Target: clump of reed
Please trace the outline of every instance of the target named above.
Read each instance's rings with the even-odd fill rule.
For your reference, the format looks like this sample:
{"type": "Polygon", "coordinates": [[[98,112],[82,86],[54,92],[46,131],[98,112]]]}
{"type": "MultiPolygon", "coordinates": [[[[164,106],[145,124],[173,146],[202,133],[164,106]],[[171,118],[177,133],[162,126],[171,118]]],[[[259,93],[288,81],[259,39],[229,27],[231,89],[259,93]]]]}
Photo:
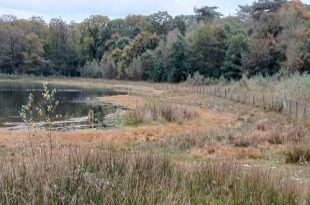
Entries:
{"type": "Polygon", "coordinates": [[[149,100],[133,109],[128,112],[125,118],[126,124],[136,124],[152,122],[164,122],[162,121],[171,122],[182,122],[194,119],[198,117],[198,113],[191,108],[182,105],[178,105],[158,99],[152,99],[154,100],[149,100]]]}

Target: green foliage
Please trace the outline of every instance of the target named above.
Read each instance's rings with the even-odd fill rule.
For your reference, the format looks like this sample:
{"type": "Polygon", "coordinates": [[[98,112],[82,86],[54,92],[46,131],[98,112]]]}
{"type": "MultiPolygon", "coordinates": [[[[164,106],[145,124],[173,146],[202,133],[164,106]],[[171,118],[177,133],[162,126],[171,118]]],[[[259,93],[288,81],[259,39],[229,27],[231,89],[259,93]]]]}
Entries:
{"type": "Polygon", "coordinates": [[[248,42],[246,34],[242,31],[238,30],[237,31],[232,33],[228,38],[227,42],[228,46],[225,56],[225,60],[221,68],[221,71],[225,78],[230,79],[240,79],[242,76],[244,72],[244,68],[242,62],[242,57],[243,55],[247,50],[248,45],[247,44],[248,42]]]}
{"type": "Polygon", "coordinates": [[[31,93],[28,97],[28,99],[27,104],[22,106],[20,113],[20,116],[25,123],[32,123],[34,119],[33,114],[33,102],[34,98],[32,94],[31,93]]]}
{"type": "Polygon", "coordinates": [[[128,66],[134,58],[136,58],[142,55],[145,51],[149,49],[151,50],[156,48],[158,44],[159,40],[158,36],[156,34],[152,34],[144,32],[139,34],[133,39],[133,40],[131,44],[125,47],[124,47],[122,55],[122,60],[125,65],[128,66]]]}
{"type": "Polygon", "coordinates": [[[210,26],[202,25],[199,27],[190,34],[189,39],[190,48],[191,64],[194,69],[196,69],[192,71],[199,71],[201,74],[211,78],[217,78],[221,76],[220,68],[224,60],[225,56],[226,45],[225,41],[226,35],[223,27],[217,26],[210,26]]]}
{"type": "Polygon", "coordinates": [[[185,35],[187,28],[187,26],[185,20],[182,16],[176,16],[173,20],[172,25],[172,29],[177,29],[182,33],[180,34],[185,35]]]}
{"type": "Polygon", "coordinates": [[[210,23],[211,22],[215,19],[223,15],[215,10],[219,9],[217,8],[219,7],[215,7],[203,6],[205,7],[198,8],[194,8],[194,13],[195,11],[196,17],[198,22],[210,23]]]}
{"type": "Polygon", "coordinates": [[[177,38],[176,42],[174,42],[172,46],[171,63],[171,70],[169,73],[169,80],[173,82],[176,82],[185,81],[188,74],[190,70],[189,67],[189,60],[188,62],[189,54],[189,48],[183,36],[178,35],[177,38]]]}
{"type": "Polygon", "coordinates": [[[185,77],[198,71],[204,78],[215,79],[223,76],[227,79],[238,79],[245,74],[249,76],[259,74],[272,75],[282,70],[287,70],[292,73],[297,71],[302,72],[308,72],[310,65],[309,61],[310,51],[309,6],[299,1],[274,0],[266,1],[260,0],[250,5],[240,6],[236,16],[224,17],[217,11],[217,7],[204,6],[194,9],[195,15],[181,15],[173,17],[166,12],[158,12],[147,16],[137,15],[130,15],[122,19],[109,19],[108,17],[99,15],[91,16],[80,23],[67,23],[60,18],[54,18],[48,24],[40,17],[33,17],[29,20],[21,19],[11,15],[3,15],[0,19],[0,72],[11,74],[57,75],[72,76],[101,77],[112,79],[150,80],[179,82],[185,80],[185,77]],[[140,59],[142,65],[139,69],[139,75],[133,74],[133,64],[137,64],[137,59],[140,59]],[[93,60],[101,63],[103,73],[99,72],[93,60]],[[182,35],[185,39],[180,40],[178,35],[182,35]]]}
{"type": "Polygon", "coordinates": [[[164,12],[158,12],[153,14],[149,16],[149,29],[148,29],[151,33],[155,33],[158,35],[165,35],[171,30],[172,26],[172,19],[173,19],[166,11],[164,12]]]}
{"type": "Polygon", "coordinates": [[[272,14],[266,13],[267,14],[262,14],[259,21],[255,23],[256,25],[252,32],[253,32],[250,37],[249,48],[249,52],[245,56],[244,60],[244,64],[248,71],[250,75],[256,74],[257,73],[261,73],[265,75],[270,75],[274,74],[279,71],[280,67],[280,61],[283,61],[283,53],[277,49],[277,38],[281,29],[279,23],[279,19],[276,14],[270,13],[272,14]]]}
{"type": "Polygon", "coordinates": [[[49,59],[50,63],[50,67],[57,73],[63,75],[69,75],[75,73],[76,68],[72,62],[73,58],[72,58],[71,54],[74,54],[73,48],[71,46],[69,42],[69,38],[68,33],[69,33],[69,29],[64,21],[60,18],[55,18],[50,21],[48,28],[48,32],[46,38],[46,42],[44,46],[45,54],[49,59]]]}
{"type": "Polygon", "coordinates": [[[86,56],[86,60],[91,60],[95,59],[97,60],[101,59],[102,56],[104,51],[104,42],[109,39],[112,34],[107,37],[101,34],[102,31],[105,27],[109,21],[109,17],[98,15],[94,15],[96,16],[91,16],[83,21],[81,24],[81,31],[82,51],[85,56],[86,56]]]}
{"type": "Polygon", "coordinates": [[[112,56],[105,54],[102,59],[101,62],[102,73],[104,78],[107,79],[116,79],[117,75],[117,67],[115,62],[112,56]]]}
{"type": "Polygon", "coordinates": [[[29,96],[26,105],[23,105],[20,112],[20,116],[24,122],[28,124],[30,126],[35,122],[43,122],[48,124],[52,122],[55,119],[62,116],[55,115],[55,110],[59,104],[59,100],[56,100],[55,96],[57,92],[56,89],[51,90],[48,88],[48,84],[47,82],[43,82],[43,90],[42,94],[43,100],[39,103],[35,103],[34,95],[30,94],[29,96]]]}
{"type": "Polygon", "coordinates": [[[144,75],[144,79],[146,77],[156,82],[166,81],[177,82],[184,81],[189,72],[189,67],[190,65],[188,60],[189,56],[189,49],[187,43],[185,39],[179,31],[176,29],[169,32],[166,38],[160,41],[158,47],[154,50],[145,52],[142,56],[142,63],[145,70],[144,75]]]}
{"type": "Polygon", "coordinates": [[[151,78],[152,74],[153,66],[154,65],[156,60],[153,52],[149,50],[146,51],[146,52],[142,54],[140,59],[141,59],[142,66],[143,70],[142,79],[144,80],[153,79],[151,78]]]}
{"type": "Polygon", "coordinates": [[[276,12],[279,8],[283,7],[281,6],[287,2],[287,0],[259,0],[261,1],[254,2],[251,9],[250,13],[253,19],[258,20],[259,20],[262,15],[267,13],[276,12]]]}
{"type": "Polygon", "coordinates": [[[134,58],[132,62],[129,65],[126,72],[129,79],[132,80],[141,80],[143,76],[143,72],[142,63],[140,59],[140,57],[136,58],[134,58]]]}
{"type": "Polygon", "coordinates": [[[55,117],[56,118],[59,116],[54,116],[54,113],[56,108],[59,104],[59,102],[60,101],[56,100],[55,96],[57,92],[56,89],[54,89],[50,90],[47,82],[43,82],[43,90],[42,94],[43,98],[43,102],[35,109],[37,110],[40,117],[43,117],[44,121],[45,122],[49,123],[53,121],[55,117]]]}
{"type": "Polygon", "coordinates": [[[80,68],[80,73],[82,77],[86,77],[99,78],[103,76],[103,72],[99,63],[97,60],[93,59],[92,61],[86,61],[85,65],[84,66],[80,68]]]}
{"type": "Polygon", "coordinates": [[[152,68],[150,73],[150,77],[153,81],[157,82],[166,81],[166,74],[163,63],[159,59],[155,59],[155,61],[152,68]]]}
{"type": "Polygon", "coordinates": [[[207,80],[204,76],[199,73],[199,71],[196,71],[193,75],[189,74],[187,77],[186,82],[192,85],[202,85],[207,84],[207,82],[206,84],[207,80]]]}

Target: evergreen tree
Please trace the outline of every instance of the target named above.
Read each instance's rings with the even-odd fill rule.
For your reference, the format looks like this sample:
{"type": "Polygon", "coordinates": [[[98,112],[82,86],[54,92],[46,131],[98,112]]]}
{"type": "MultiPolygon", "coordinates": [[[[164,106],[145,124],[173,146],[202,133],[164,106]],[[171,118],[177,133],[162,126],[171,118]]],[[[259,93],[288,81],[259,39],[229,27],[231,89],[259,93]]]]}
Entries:
{"type": "Polygon", "coordinates": [[[228,47],[226,51],[225,58],[225,60],[221,68],[221,72],[223,73],[224,77],[228,79],[232,78],[235,79],[239,79],[241,78],[244,71],[243,65],[242,62],[242,55],[246,50],[248,45],[247,44],[247,38],[246,33],[240,30],[236,30],[238,31],[232,33],[228,39],[227,41],[228,47]]]}
{"type": "Polygon", "coordinates": [[[189,49],[187,44],[184,38],[180,35],[178,35],[175,43],[173,43],[172,53],[171,58],[171,68],[169,80],[173,82],[177,82],[184,81],[188,75],[189,71],[189,64],[188,60],[189,54],[189,49]]]}

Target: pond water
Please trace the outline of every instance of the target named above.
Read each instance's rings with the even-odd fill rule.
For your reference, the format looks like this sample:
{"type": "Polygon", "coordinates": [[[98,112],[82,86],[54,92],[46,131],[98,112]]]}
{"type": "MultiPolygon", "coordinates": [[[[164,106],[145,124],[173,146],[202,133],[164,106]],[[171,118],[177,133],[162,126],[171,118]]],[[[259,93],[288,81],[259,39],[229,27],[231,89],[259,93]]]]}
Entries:
{"type": "MultiPolygon", "coordinates": [[[[106,96],[120,94],[124,94],[110,89],[83,89],[74,87],[62,86],[50,84],[47,86],[51,89],[56,88],[57,92],[55,98],[61,102],[56,109],[54,114],[61,114],[62,116],[61,120],[63,120],[80,117],[87,116],[89,111],[92,109],[103,113],[108,114],[116,110],[115,109],[111,109],[111,105],[99,103],[96,99],[96,97],[106,96]]],[[[0,127],[9,127],[12,122],[23,122],[19,114],[22,106],[26,104],[28,99],[29,94],[32,93],[34,97],[34,103],[37,105],[41,103],[43,99],[42,94],[43,88],[42,84],[26,83],[0,83],[0,127]]]]}

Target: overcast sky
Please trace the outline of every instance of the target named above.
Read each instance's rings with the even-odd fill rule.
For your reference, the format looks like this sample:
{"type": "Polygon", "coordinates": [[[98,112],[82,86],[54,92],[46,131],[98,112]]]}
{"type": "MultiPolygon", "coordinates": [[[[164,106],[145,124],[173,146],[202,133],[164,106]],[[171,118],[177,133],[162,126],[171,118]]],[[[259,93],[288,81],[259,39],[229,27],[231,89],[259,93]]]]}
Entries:
{"type": "MultiPolygon", "coordinates": [[[[218,10],[225,15],[234,14],[238,5],[252,4],[253,0],[0,0],[0,15],[7,14],[13,14],[20,18],[27,18],[35,15],[44,17],[44,19],[49,20],[53,17],[61,17],[67,21],[75,20],[79,22],[89,16],[99,14],[108,16],[114,18],[124,17],[130,14],[142,14],[147,15],[159,11],[168,11],[170,15],[187,14],[192,14],[195,6],[199,7],[204,5],[213,6],[219,6],[218,10]]],[[[310,0],[302,0],[306,3],[310,3],[310,0]]]]}

